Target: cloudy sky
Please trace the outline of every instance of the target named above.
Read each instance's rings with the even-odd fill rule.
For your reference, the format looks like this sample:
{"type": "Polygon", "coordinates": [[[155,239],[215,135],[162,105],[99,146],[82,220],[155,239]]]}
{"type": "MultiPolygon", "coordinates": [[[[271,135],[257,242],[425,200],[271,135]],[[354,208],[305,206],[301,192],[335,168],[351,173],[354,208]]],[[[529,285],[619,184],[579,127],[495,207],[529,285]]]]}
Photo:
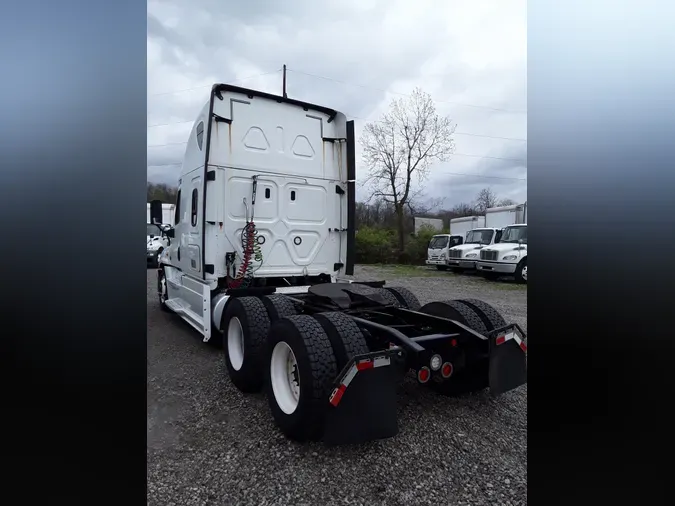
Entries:
{"type": "MultiPolygon", "coordinates": [[[[217,81],[281,94],[281,66],[286,63],[288,97],[332,107],[355,119],[357,139],[365,122],[377,120],[393,98],[404,96],[418,86],[431,95],[440,114],[449,116],[456,124],[456,152],[448,162],[433,166],[424,191],[431,197],[444,197],[446,207],[472,200],[481,188],[489,186],[502,198],[510,198],[520,202],[526,200],[527,154],[526,0],[325,0],[160,0],[148,0],[148,181],[176,184],[185,145],[194,118],[208,98],[209,87],[217,81]]],[[[363,176],[368,168],[359,163],[360,151],[357,146],[357,173],[363,176]]]]}

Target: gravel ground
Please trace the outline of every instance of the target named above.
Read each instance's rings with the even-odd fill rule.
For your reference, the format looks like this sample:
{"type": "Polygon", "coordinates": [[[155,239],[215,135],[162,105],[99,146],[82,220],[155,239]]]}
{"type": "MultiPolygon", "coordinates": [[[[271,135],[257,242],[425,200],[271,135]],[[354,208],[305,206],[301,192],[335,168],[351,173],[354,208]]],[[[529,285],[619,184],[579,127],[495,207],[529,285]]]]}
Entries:
{"type": "MultiPolygon", "coordinates": [[[[155,270],[149,269],[147,278],[148,364],[147,417],[148,505],[214,505],[218,504],[277,505],[352,504],[391,505],[441,504],[446,505],[527,504],[527,385],[493,399],[483,393],[452,399],[440,397],[407,380],[400,386],[398,413],[400,431],[397,437],[358,446],[328,448],[318,443],[298,444],[287,440],[274,427],[264,395],[243,395],[230,384],[220,351],[200,341],[199,334],[177,317],[160,311],[157,298],[155,270]]],[[[526,329],[527,289],[507,282],[488,282],[473,276],[465,276],[420,269],[415,270],[356,266],[356,279],[387,280],[388,284],[410,288],[422,302],[467,297],[479,298],[494,305],[506,318],[526,329]]]]}

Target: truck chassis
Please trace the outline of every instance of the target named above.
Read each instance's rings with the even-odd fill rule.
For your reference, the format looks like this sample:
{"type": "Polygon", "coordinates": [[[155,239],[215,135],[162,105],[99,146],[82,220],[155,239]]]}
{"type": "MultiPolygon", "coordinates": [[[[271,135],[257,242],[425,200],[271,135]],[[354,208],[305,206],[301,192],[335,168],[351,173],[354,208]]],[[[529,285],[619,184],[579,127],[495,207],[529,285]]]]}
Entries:
{"type": "MultiPolygon", "coordinates": [[[[321,440],[330,445],[351,444],[395,436],[398,432],[396,404],[396,387],[407,374],[413,374],[418,383],[443,395],[451,396],[487,389],[497,396],[527,382],[525,332],[516,324],[508,324],[490,304],[474,299],[432,302],[422,306],[413,292],[401,287],[385,287],[385,282],[349,282],[322,283],[279,294],[273,286],[227,290],[219,299],[224,301],[218,324],[211,328],[211,342],[222,344],[225,362],[231,382],[242,392],[265,391],[275,423],[287,437],[298,441],[321,440]]],[[[163,270],[161,266],[158,272],[159,299],[163,309],[168,310],[163,270]]]]}

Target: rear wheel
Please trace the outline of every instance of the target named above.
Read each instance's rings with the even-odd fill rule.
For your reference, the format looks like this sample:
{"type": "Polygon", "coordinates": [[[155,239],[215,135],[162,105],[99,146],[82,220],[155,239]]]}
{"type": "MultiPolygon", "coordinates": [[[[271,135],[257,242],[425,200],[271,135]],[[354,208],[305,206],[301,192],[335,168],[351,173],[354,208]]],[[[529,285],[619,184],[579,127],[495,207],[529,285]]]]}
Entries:
{"type": "Polygon", "coordinates": [[[314,318],[319,322],[331,343],[336,360],[338,371],[341,371],[351,359],[355,356],[368,353],[369,349],[362,331],[350,317],[342,313],[336,312],[314,314],[314,318]]]}
{"type": "Polygon", "coordinates": [[[292,301],[288,297],[278,294],[263,297],[262,301],[267,311],[270,321],[273,322],[284,317],[296,315],[297,311],[292,301]]]}
{"type": "Polygon", "coordinates": [[[390,305],[394,305],[392,306],[398,307],[402,306],[398,298],[387,289],[383,288],[378,288],[377,291],[385,300],[385,304],[390,305]]]}
{"type": "Polygon", "coordinates": [[[271,325],[267,345],[267,373],[269,379],[266,383],[267,397],[273,417],[277,425],[286,436],[299,441],[320,439],[323,435],[324,419],[330,391],[338,370],[331,342],[319,322],[309,315],[297,315],[278,320],[271,325]]]}
{"type": "MultiPolygon", "coordinates": [[[[450,378],[439,382],[432,379],[427,384],[431,389],[444,396],[454,396],[482,390],[489,386],[487,366],[487,361],[481,361],[468,369],[456,366],[464,365],[466,358],[460,350],[454,358],[455,371],[450,378]]],[[[472,307],[460,301],[453,301],[431,302],[420,308],[421,312],[454,320],[481,334],[487,333],[487,329],[479,315],[472,307]]]]}
{"type": "Polygon", "coordinates": [[[467,304],[480,317],[488,331],[505,326],[506,326],[506,321],[498,311],[491,305],[483,301],[476,299],[463,299],[458,301],[465,304],[467,304]]]}
{"type": "Polygon", "coordinates": [[[224,331],[223,344],[226,365],[231,382],[242,392],[256,392],[261,390],[264,379],[264,345],[270,326],[270,322],[265,307],[260,299],[253,297],[236,297],[228,301],[221,327],[224,331]]]}
{"type": "Polygon", "coordinates": [[[414,311],[418,311],[421,306],[419,299],[408,289],[404,287],[386,287],[385,289],[394,295],[401,305],[406,308],[414,311]]]}

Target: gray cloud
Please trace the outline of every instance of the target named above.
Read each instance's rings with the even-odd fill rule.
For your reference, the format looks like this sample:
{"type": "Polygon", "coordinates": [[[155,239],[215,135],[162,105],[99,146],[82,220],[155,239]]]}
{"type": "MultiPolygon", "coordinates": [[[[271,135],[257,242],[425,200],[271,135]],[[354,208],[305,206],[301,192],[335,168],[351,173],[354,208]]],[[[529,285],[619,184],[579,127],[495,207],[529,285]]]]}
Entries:
{"type": "MultiPolygon", "coordinates": [[[[148,124],[153,125],[148,131],[148,157],[148,178],[152,181],[176,183],[180,166],[183,153],[185,141],[193,119],[208,97],[209,86],[214,82],[228,82],[275,93],[281,93],[281,73],[257,77],[288,64],[288,95],[334,108],[356,118],[357,137],[366,121],[376,120],[397,93],[409,93],[416,85],[433,95],[440,113],[451,117],[457,124],[457,132],[526,139],[526,4],[524,0],[497,0],[474,3],[461,1],[347,0],[278,2],[273,0],[254,0],[247,3],[217,0],[150,0],[148,4],[148,124]],[[177,93],[157,94],[191,89],[177,93]]],[[[527,177],[526,142],[456,135],[457,156],[433,168],[424,189],[430,197],[444,197],[449,203],[471,200],[480,189],[489,185],[503,198],[526,199],[526,182],[450,175],[451,172],[504,177],[527,177]],[[459,155],[475,155],[499,158],[479,158],[459,155]]],[[[362,176],[367,169],[359,164],[358,171],[362,176]]]]}

